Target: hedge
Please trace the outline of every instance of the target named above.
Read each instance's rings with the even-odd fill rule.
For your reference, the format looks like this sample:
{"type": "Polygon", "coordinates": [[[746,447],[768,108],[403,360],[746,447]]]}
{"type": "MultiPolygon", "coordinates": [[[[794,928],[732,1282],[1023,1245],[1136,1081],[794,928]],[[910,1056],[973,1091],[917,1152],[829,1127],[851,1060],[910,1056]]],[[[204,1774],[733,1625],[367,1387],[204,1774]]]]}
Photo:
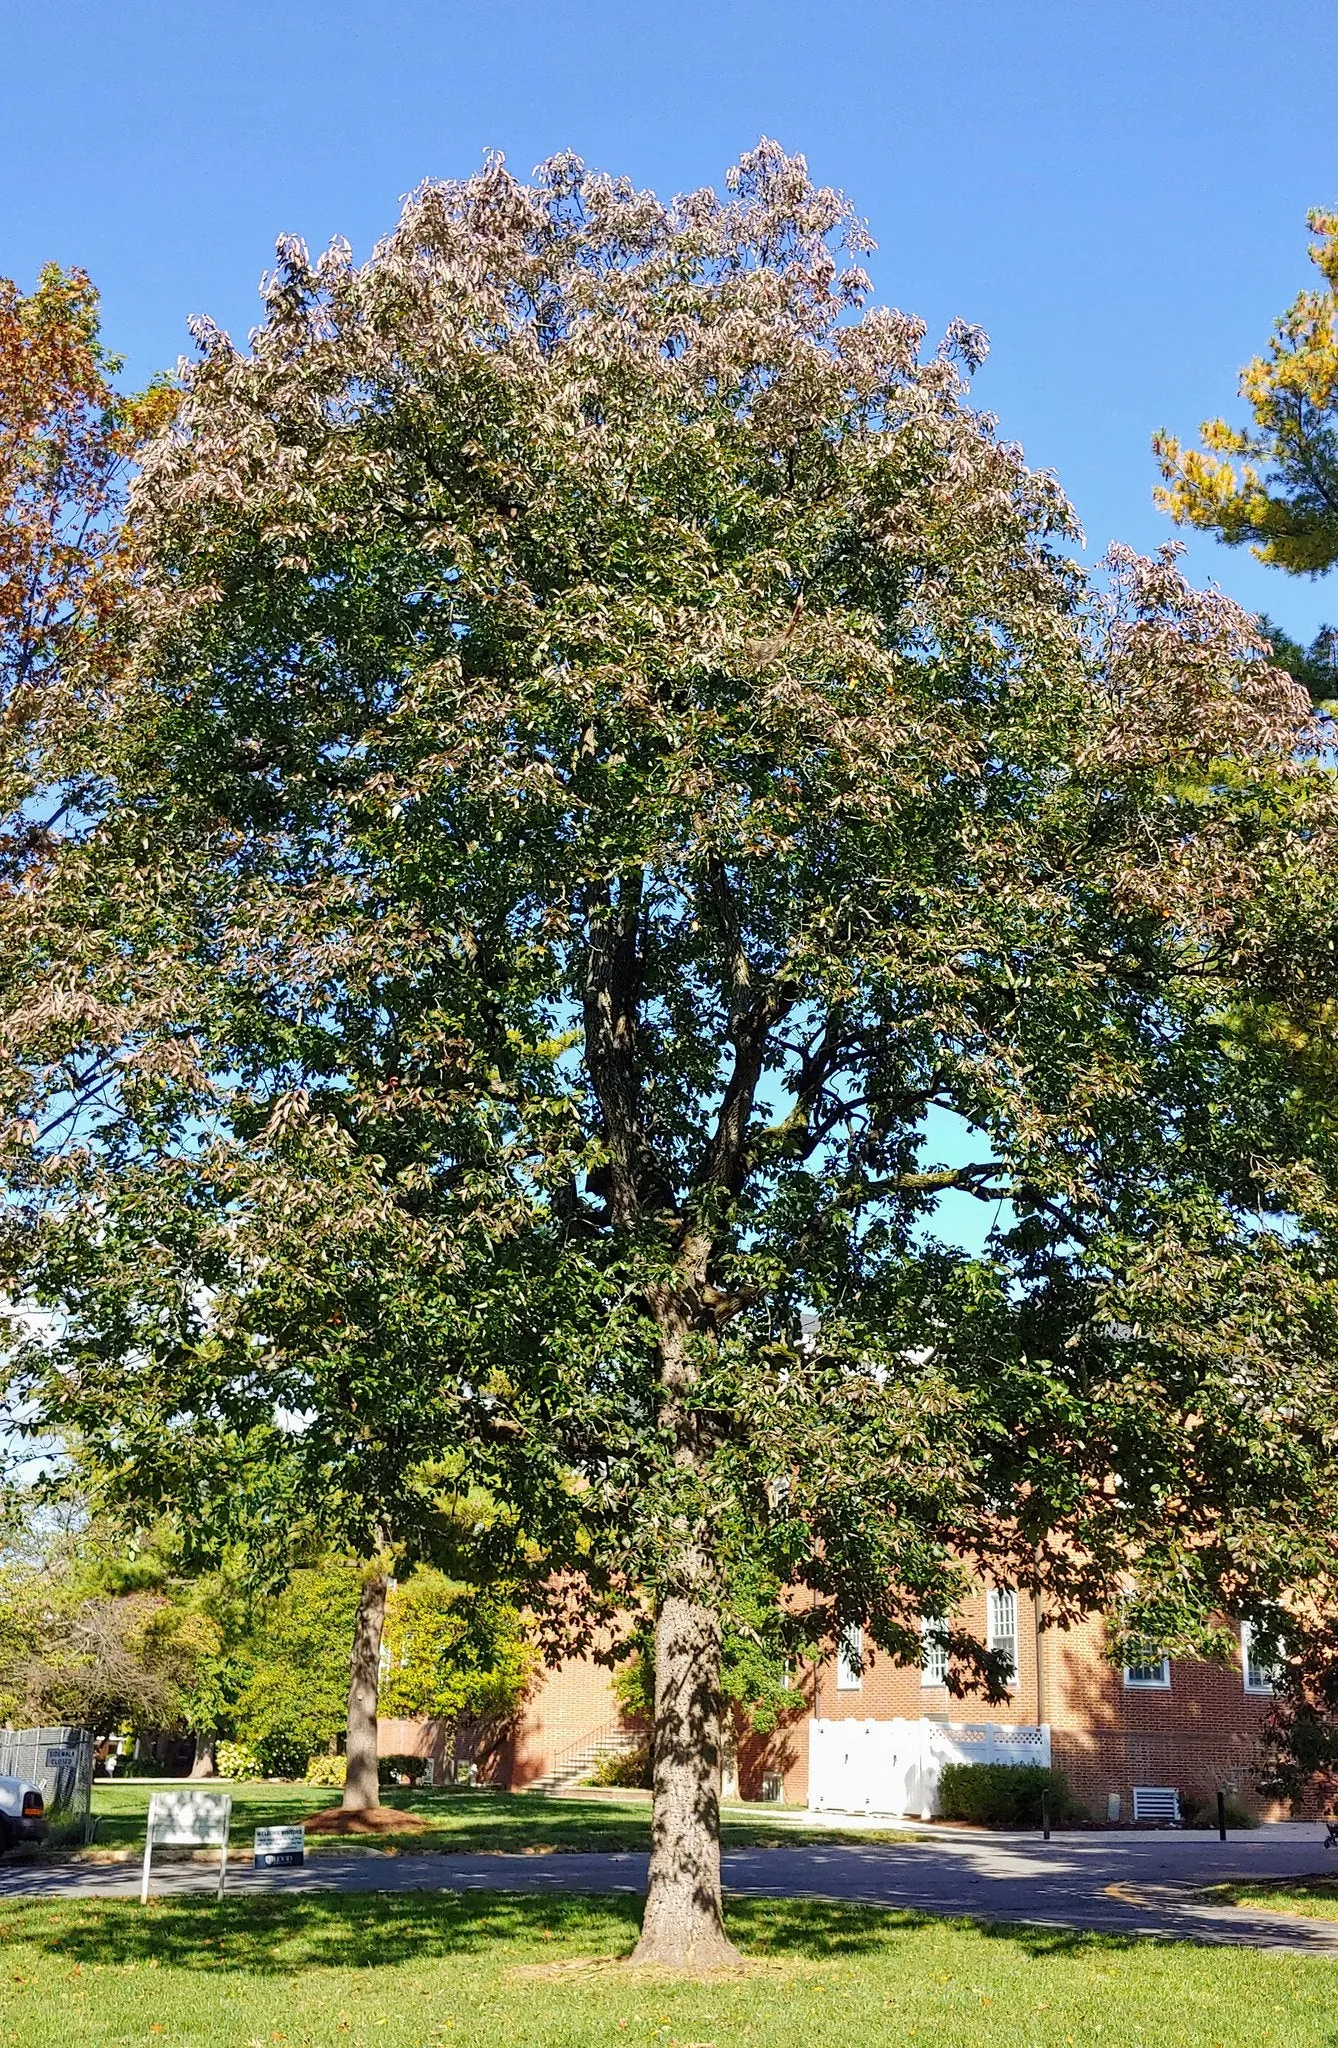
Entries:
{"type": "Polygon", "coordinates": [[[430,1760],[416,1754],[396,1753],[379,1757],[378,1763],[378,1777],[380,1786],[384,1788],[406,1783],[412,1787],[417,1787],[427,1773],[430,1760]]]}
{"type": "Polygon", "coordinates": [[[1064,1774],[1039,1765],[949,1763],[941,1769],[938,1792],[941,1817],[986,1825],[1009,1826],[1040,1826],[1042,1818],[1042,1794],[1049,1791],[1051,1819],[1057,1823],[1072,1811],[1072,1801],[1064,1774]]]}

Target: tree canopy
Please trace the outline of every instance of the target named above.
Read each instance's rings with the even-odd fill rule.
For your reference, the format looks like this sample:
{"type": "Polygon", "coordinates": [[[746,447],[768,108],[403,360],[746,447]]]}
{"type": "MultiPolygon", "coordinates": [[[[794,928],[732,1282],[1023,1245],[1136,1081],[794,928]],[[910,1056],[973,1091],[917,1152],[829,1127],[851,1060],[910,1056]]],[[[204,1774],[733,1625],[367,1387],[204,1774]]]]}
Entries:
{"type": "Polygon", "coordinates": [[[1321,627],[1307,647],[1295,641],[1266,615],[1260,614],[1260,631],[1268,638],[1273,661],[1307,689],[1315,702],[1322,705],[1330,702],[1338,692],[1338,631],[1328,626],[1321,627]]]}
{"type": "Polygon", "coordinates": [[[1316,238],[1309,251],[1323,281],[1320,288],[1302,291],[1277,322],[1266,356],[1254,358],[1241,372],[1239,389],[1253,416],[1253,427],[1235,427],[1220,417],[1201,426],[1202,447],[1186,448],[1164,429],[1153,440],[1167,486],[1157,493],[1158,503],[1176,519],[1214,533],[1230,546],[1249,544],[1259,559],[1295,573],[1321,573],[1338,561],[1338,214],[1316,209],[1308,218],[1316,238]]]}
{"type": "Polygon", "coordinates": [[[96,832],[63,846],[23,968],[48,1022],[10,1069],[13,1127],[33,1131],[8,1251],[17,1284],[61,1313],[59,1337],[20,1348],[10,1383],[49,1426],[77,1431],[111,1477],[212,1527],[290,1497],[328,1501],[354,1547],[423,1536],[479,1484],[497,1505],[474,1532],[481,1561],[526,1577],[550,1646],[586,1644],[621,1615],[654,1623],[657,1818],[643,1957],[721,1956],[717,1835],[721,1628],[747,1627],[758,1577],[779,1587],[788,1643],[824,1650],[855,1621],[881,1652],[918,1662],[923,1622],[946,1622],[953,1688],[1003,1686],[1003,1659],[952,1617],[972,1580],[1034,1588],[1055,1624],[1139,1587],[1164,1634],[1192,1637],[1221,1602],[1273,1612],[1301,1576],[1332,1574],[1335,1427],[1332,1148],[1293,1079],[1284,1035],[1233,1028],[1250,1003],[1283,1018],[1334,997],[1333,797],[1300,690],[1239,607],[1187,587],[1174,558],[1112,554],[1110,596],[1093,593],[1066,551],[1077,527],[1062,493],[969,402],[984,338],[960,322],[933,352],[918,321],[866,303],[865,232],[845,201],[765,143],[713,191],[664,202],[562,156],[525,187],[493,161],[469,181],[422,187],[367,263],[284,241],[248,351],[205,324],[173,419],[146,450],[134,494],[109,792],[96,832]],[[949,1188],[987,1203],[995,1228],[975,1258],[935,1237],[935,1202],[949,1188]],[[931,1112],[971,1135],[965,1164],[927,1150],[931,1112]]]}
{"type": "Polygon", "coordinates": [[[471,1587],[425,1567],[394,1588],[388,1607],[385,1637],[387,1656],[380,1703],[386,1714],[440,1719],[465,1727],[503,1727],[511,1722],[536,1668],[536,1654],[524,1635],[519,1614],[502,1589],[471,1587]]]}
{"type": "Polygon", "coordinates": [[[134,1533],[75,1511],[60,1513],[29,1499],[0,1555],[0,1714],[7,1723],[69,1722],[102,1732],[127,1724],[154,1729],[192,1723],[217,1690],[227,1628],[215,1590],[182,1583],[176,1575],[170,1529],[134,1533]]]}

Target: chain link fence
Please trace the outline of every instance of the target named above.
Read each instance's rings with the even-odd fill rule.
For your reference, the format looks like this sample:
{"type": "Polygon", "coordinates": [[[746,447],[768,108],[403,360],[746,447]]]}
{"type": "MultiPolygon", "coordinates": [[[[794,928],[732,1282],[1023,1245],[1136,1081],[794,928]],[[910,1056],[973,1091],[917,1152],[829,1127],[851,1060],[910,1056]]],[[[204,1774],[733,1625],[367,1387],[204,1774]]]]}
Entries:
{"type": "Polygon", "coordinates": [[[47,1817],[48,1842],[88,1842],[92,1834],[91,1796],[93,1772],[93,1738],[91,1732],[77,1727],[56,1726],[24,1729],[0,1729],[0,1775],[21,1777],[36,1783],[42,1789],[47,1817]]]}

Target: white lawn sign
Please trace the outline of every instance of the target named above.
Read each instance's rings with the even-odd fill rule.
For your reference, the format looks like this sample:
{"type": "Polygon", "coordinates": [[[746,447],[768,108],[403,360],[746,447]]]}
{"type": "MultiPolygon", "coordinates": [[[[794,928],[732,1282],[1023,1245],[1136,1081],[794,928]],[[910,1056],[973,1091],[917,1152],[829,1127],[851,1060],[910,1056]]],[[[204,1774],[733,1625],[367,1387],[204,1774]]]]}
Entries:
{"type": "Polygon", "coordinates": [[[232,1798],[230,1793],[189,1790],[153,1792],[149,1805],[140,1903],[148,1904],[152,1855],[155,1845],[197,1848],[219,1847],[220,1859],[217,1896],[221,1899],[224,1889],[232,1798]]]}
{"type": "Polygon", "coordinates": [[[300,1824],[257,1828],[254,1833],[253,1866],[256,1870],[289,1867],[302,1867],[305,1859],[305,1827],[300,1824]]]}

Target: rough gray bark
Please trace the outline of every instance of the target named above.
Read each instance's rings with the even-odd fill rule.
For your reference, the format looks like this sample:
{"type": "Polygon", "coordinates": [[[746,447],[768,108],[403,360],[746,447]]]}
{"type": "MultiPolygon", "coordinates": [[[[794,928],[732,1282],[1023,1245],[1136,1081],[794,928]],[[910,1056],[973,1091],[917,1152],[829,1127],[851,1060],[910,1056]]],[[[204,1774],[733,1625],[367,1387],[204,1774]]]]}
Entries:
{"type": "Polygon", "coordinates": [[[347,1740],[347,1770],[342,1802],[344,1810],[379,1807],[378,1744],[378,1699],[380,1655],[389,1578],[383,1570],[375,1570],[364,1581],[357,1615],[350,1665],[347,1740]]]}
{"type": "Polygon", "coordinates": [[[191,1779],[204,1779],[216,1776],[216,1736],[212,1733],[197,1732],[195,1739],[195,1751],[189,1775],[191,1779]]]}
{"type": "Polygon", "coordinates": [[[641,1936],[632,1958],[633,1963],[706,1969],[737,1963],[741,1957],[725,1935],[723,1923],[719,1834],[721,1761],[719,1617],[709,1608],[679,1595],[664,1599],[657,1618],[655,1638],[655,1748],[652,1840],[647,1897],[641,1936]]]}

